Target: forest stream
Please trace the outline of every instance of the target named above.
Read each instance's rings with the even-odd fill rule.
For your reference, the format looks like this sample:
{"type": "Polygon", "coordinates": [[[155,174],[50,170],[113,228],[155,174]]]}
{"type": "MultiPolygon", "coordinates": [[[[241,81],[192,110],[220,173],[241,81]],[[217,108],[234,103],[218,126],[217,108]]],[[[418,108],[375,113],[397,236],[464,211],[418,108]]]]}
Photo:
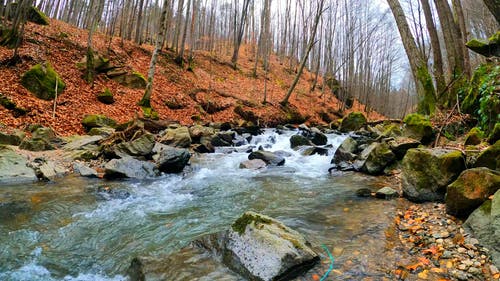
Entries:
{"type": "MultiPolygon", "coordinates": [[[[322,257],[322,264],[312,271],[321,274],[331,261],[320,245],[324,245],[334,254],[334,280],[382,280],[393,269],[402,257],[394,238],[394,216],[401,201],[356,197],[356,189],[367,187],[376,190],[382,184],[381,179],[356,173],[328,174],[332,156],[302,156],[300,151],[290,150],[289,138],[295,131],[279,134],[270,129],[241,148],[219,148],[217,153],[192,156],[191,167],[186,169],[184,175],[170,175],[148,181],[107,181],[70,177],[59,180],[55,183],[44,183],[21,186],[5,186],[0,189],[0,202],[10,202],[0,213],[0,280],[127,280],[126,272],[132,258],[141,255],[154,256],[175,253],[166,266],[170,280],[242,280],[238,276],[204,254],[189,249],[180,250],[200,236],[224,230],[245,211],[251,210],[274,217],[305,235],[322,257]],[[280,150],[290,153],[284,166],[257,171],[239,169],[239,163],[247,159],[249,146],[255,147],[262,146],[267,150],[275,151],[280,150]],[[110,189],[117,191],[114,197],[103,191],[110,189]]],[[[330,134],[328,138],[332,153],[345,136],[330,134]]]]}

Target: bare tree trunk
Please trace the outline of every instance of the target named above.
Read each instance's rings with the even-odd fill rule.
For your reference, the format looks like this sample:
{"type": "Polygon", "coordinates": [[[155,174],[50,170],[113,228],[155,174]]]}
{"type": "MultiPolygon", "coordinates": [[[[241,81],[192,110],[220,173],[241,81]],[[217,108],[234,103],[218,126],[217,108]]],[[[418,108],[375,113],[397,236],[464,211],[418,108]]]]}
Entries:
{"type": "Polygon", "coordinates": [[[142,34],[143,30],[142,28],[143,12],[144,0],[140,0],[139,5],[139,9],[137,17],[136,27],[135,42],[139,44],[142,44],[142,34]]]}
{"type": "Polygon", "coordinates": [[[169,8],[170,0],[164,0],[162,12],[160,18],[159,25],[159,29],[158,27],[159,32],[158,36],[156,40],[155,48],[152,55],[149,68],[148,75],[147,83],[145,92],[141,100],[138,104],[143,107],[151,108],[151,99],[155,70],[159,52],[161,51],[163,39],[165,35],[166,25],[166,15],[169,8]]]}
{"type": "Polygon", "coordinates": [[[280,103],[283,106],[287,106],[288,102],[289,99],[295,88],[298,83],[308,58],[310,52],[315,43],[315,39],[319,22],[320,22],[321,16],[323,12],[324,0],[318,0],[320,1],[318,5],[314,22],[314,26],[312,30],[312,34],[309,41],[308,45],[303,57],[297,74],[294,80],[285,97],[280,103]]]}
{"type": "Polygon", "coordinates": [[[191,4],[192,0],[188,0],[187,6],[186,17],[183,34],[181,44],[179,53],[175,60],[177,64],[182,65],[183,63],[184,57],[185,45],[187,34],[187,30],[190,16],[191,4]]]}
{"type": "Polygon", "coordinates": [[[446,84],[444,73],[442,53],[438,35],[433,18],[432,11],[428,0],[420,0],[422,5],[427,27],[429,34],[433,54],[434,68],[434,75],[436,82],[436,88],[438,93],[441,93],[445,90],[446,84]]]}
{"type": "Polygon", "coordinates": [[[431,76],[428,70],[426,61],[423,60],[415,42],[415,40],[407,22],[404,12],[398,0],[387,0],[393,14],[401,36],[405,50],[409,60],[419,99],[418,112],[425,114],[433,114],[435,109],[435,91],[431,76]]]}
{"type": "Polygon", "coordinates": [[[236,33],[236,37],[234,49],[233,54],[231,61],[232,64],[234,69],[238,68],[237,67],[237,63],[239,54],[239,51],[241,44],[245,28],[248,11],[249,3],[250,5],[251,0],[244,0],[241,16],[239,24],[236,33]]]}
{"type": "MultiPolygon", "coordinates": [[[[465,16],[464,14],[462,5],[461,0],[453,0],[453,6],[455,13],[456,22],[457,22],[460,30],[462,41],[463,46],[467,43],[468,39],[468,33],[465,21],[465,16]]],[[[464,72],[467,77],[470,78],[471,74],[470,58],[468,49],[464,47],[463,47],[462,48],[463,55],[464,61],[464,72]]]]}

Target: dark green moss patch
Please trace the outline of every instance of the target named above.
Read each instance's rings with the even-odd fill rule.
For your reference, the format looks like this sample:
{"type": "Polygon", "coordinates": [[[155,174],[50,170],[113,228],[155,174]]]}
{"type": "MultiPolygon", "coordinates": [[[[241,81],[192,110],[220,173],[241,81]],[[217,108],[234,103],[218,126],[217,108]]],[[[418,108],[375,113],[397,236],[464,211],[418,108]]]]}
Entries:
{"type": "Polygon", "coordinates": [[[252,224],[252,223],[257,226],[257,225],[262,224],[269,224],[273,222],[273,220],[269,218],[265,217],[262,216],[256,213],[251,212],[247,212],[244,214],[234,222],[231,226],[233,230],[241,235],[245,233],[247,225],[252,224]]]}
{"type": "Polygon", "coordinates": [[[28,71],[24,74],[21,80],[21,84],[27,89],[34,95],[39,98],[45,100],[51,100],[55,98],[56,90],[57,85],[57,94],[60,95],[64,90],[66,86],[59,76],[49,63],[44,64],[46,65],[39,64],[35,65],[28,71]]]}
{"type": "Polygon", "coordinates": [[[114,101],[114,96],[112,92],[107,88],[104,91],[97,96],[98,101],[105,104],[113,104],[115,100],[114,101]]]}

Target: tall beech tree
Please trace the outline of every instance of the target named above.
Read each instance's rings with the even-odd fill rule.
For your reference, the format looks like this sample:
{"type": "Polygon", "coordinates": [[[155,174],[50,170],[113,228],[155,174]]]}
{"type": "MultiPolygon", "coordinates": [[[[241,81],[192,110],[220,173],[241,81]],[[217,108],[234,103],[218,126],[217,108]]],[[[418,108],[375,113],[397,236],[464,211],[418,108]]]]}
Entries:
{"type": "Polygon", "coordinates": [[[418,105],[418,112],[425,114],[433,114],[435,110],[436,104],[435,88],[434,87],[432,77],[428,69],[426,60],[422,56],[418,49],[413,35],[408,24],[405,14],[401,5],[398,0],[387,0],[394,17],[402,39],[403,45],[405,49],[410,65],[413,77],[416,85],[416,89],[419,100],[418,105]]]}
{"type": "Polygon", "coordinates": [[[155,48],[152,55],[149,68],[146,89],[144,94],[142,98],[138,104],[139,105],[148,109],[152,109],[151,104],[151,99],[153,88],[154,77],[158,56],[162,48],[163,41],[165,36],[167,17],[167,12],[169,8],[170,0],[164,0],[161,14],[160,19],[158,23],[158,29],[159,33],[156,39],[155,48]]]}

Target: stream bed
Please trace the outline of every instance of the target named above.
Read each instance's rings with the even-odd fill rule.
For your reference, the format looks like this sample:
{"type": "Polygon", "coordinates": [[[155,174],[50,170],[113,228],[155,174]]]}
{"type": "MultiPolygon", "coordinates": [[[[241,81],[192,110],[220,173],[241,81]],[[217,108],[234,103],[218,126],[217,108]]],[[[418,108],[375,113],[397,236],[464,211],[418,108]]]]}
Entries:
{"type": "MultiPolygon", "coordinates": [[[[329,135],[330,156],[302,156],[300,152],[290,149],[289,137],[297,132],[289,131],[280,134],[270,128],[262,135],[253,138],[247,147],[261,146],[270,151],[282,150],[291,154],[286,160],[285,166],[256,171],[239,169],[239,163],[247,159],[246,149],[221,148],[218,153],[193,156],[190,166],[183,175],[168,175],[145,181],[107,181],[70,176],[52,183],[40,183],[22,186],[0,186],[0,280],[127,280],[126,271],[132,259],[139,255],[158,256],[176,253],[168,269],[169,280],[242,280],[238,276],[214,262],[206,263],[189,251],[178,251],[200,236],[224,230],[245,211],[251,210],[271,216],[303,234],[324,258],[317,272],[324,272],[331,262],[320,245],[325,245],[335,257],[334,270],[328,280],[382,280],[391,276],[390,271],[394,269],[402,258],[394,237],[393,219],[400,201],[356,197],[355,190],[366,187],[376,190],[384,185],[381,179],[355,173],[328,174],[333,152],[346,136],[329,135]],[[98,190],[119,190],[119,196],[111,196],[98,190]],[[200,270],[190,270],[193,262],[200,270]]],[[[301,280],[312,280],[306,276],[301,280]]]]}

